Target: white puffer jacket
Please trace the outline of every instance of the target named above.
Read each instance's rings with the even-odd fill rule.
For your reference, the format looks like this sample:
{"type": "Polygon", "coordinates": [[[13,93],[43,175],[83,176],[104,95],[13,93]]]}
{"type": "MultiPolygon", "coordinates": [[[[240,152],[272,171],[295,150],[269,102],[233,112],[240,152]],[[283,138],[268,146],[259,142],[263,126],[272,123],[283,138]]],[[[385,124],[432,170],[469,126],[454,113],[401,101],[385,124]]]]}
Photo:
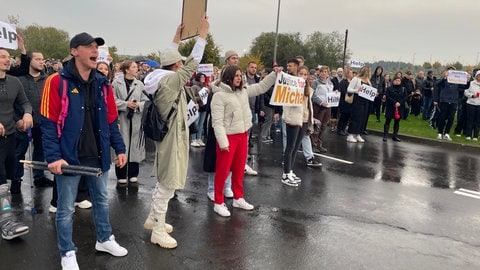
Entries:
{"type": "Polygon", "coordinates": [[[234,91],[227,85],[221,82],[218,86],[215,84],[211,85],[213,94],[211,105],[212,126],[214,130],[216,139],[221,149],[230,146],[226,135],[245,133],[252,125],[252,116],[249,104],[249,97],[257,96],[268,91],[275,83],[276,75],[274,71],[257,84],[247,86],[240,90],[234,91]]]}
{"type": "Polygon", "coordinates": [[[476,106],[480,106],[480,97],[476,97],[478,96],[476,95],[480,93],[480,82],[479,82],[475,80],[473,81],[471,81],[470,86],[466,91],[465,89],[464,95],[468,98],[466,103],[472,105],[476,106]]]}

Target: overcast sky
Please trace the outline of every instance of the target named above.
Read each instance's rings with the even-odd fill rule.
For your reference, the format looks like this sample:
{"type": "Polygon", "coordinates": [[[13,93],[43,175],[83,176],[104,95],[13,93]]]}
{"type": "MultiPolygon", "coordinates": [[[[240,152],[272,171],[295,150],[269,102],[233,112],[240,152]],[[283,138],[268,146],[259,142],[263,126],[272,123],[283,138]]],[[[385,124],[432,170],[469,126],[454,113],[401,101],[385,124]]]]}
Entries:
{"type": "MultiPolygon", "coordinates": [[[[443,64],[459,61],[464,64],[475,64],[479,61],[480,47],[480,37],[476,23],[480,14],[480,0],[364,0],[360,1],[350,0],[281,0],[279,33],[301,32],[304,37],[316,31],[326,33],[337,31],[343,34],[347,28],[349,32],[348,46],[352,53],[352,60],[370,62],[378,60],[414,62],[415,65],[438,60],[443,64]]],[[[8,15],[19,16],[21,28],[35,23],[41,26],[51,26],[67,31],[71,37],[77,33],[85,31],[95,36],[102,36],[106,41],[106,45],[116,46],[120,54],[146,54],[168,47],[177,26],[181,20],[182,0],[139,0],[131,1],[103,0],[99,1],[91,0],[74,1],[56,0],[29,0],[13,1],[9,0],[8,8],[0,8],[0,20],[8,23],[8,15]]],[[[208,15],[210,19],[210,30],[217,44],[222,48],[222,53],[232,48],[242,54],[248,51],[254,38],[265,32],[275,32],[278,0],[208,0],[208,15]]]]}

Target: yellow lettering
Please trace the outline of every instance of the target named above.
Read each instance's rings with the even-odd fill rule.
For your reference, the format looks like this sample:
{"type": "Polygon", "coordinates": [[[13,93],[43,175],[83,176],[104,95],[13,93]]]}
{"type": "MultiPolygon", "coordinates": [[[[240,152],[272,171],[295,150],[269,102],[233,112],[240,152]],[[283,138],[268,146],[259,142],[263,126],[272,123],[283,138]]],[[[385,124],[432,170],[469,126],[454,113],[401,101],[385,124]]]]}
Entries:
{"type": "Polygon", "coordinates": [[[288,86],[277,85],[274,98],[274,102],[278,102],[281,103],[285,100],[288,88],[288,86]]]}

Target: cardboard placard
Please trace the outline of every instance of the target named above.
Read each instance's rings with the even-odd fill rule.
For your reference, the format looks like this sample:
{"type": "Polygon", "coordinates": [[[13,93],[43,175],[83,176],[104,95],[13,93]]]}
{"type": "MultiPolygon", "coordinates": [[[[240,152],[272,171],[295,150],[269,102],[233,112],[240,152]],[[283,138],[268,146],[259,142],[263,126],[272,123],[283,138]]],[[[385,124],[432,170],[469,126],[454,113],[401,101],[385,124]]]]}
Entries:
{"type": "Polygon", "coordinates": [[[199,35],[199,24],[203,16],[207,9],[207,0],[183,0],[182,19],[182,23],[184,27],[181,32],[180,39],[183,40],[194,37],[199,35]]]}
{"type": "Polygon", "coordinates": [[[362,91],[358,93],[358,96],[366,99],[370,101],[374,101],[376,95],[378,90],[375,88],[365,84],[362,84],[362,91]]]}
{"type": "Polygon", "coordinates": [[[277,75],[276,81],[272,95],[270,101],[270,105],[285,106],[303,106],[305,81],[303,78],[287,74],[287,73],[282,72],[277,75]]]}
{"type": "Polygon", "coordinates": [[[331,91],[327,92],[327,107],[338,107],[339,105],[339,104],[341,93],[337,91],[331,91]]]}

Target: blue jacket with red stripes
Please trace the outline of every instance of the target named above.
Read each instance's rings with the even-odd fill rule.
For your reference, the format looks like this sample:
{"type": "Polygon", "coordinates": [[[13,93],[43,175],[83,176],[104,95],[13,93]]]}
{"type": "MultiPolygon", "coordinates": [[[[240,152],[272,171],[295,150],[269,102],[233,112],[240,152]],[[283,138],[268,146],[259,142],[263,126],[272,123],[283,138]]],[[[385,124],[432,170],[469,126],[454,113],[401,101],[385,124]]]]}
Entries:
{"type": "MultiPolygon", "coordinates": [[[[85,117],[85,100],[84,96],[87,90],[84,85],[80,81],[68,68],[64,68],[57,73],[53,74],[47,78],[45,83],[40,107],[42,138],[45,159],[49,163],[62,159],[66,161],[71,165],[81,165],[77,153],[78,144],[85,117]]],[[[116,155],[121,154],[126,152],[126,148],[120,133],[117,122],[118,118],[118,114],[113,92],[112,88],[105,76],[96,72],[94,84],[96,91],[96,103],[95,126],[97,129],[95,134],[99,141],[100,146],[99,153],[102,171],[107,171],[110,167],[111,160],[110,155],[110,147],[114,148],[116,155]]]]}

